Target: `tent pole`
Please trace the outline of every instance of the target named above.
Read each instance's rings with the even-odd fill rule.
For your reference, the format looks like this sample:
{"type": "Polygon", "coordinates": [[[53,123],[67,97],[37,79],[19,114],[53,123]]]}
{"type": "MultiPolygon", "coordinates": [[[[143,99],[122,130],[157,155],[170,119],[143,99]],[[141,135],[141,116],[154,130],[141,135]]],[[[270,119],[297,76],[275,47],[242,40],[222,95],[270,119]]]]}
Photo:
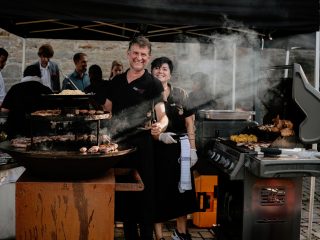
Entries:
{"type": "MultiPolygon", "coordinates": [[[[287,48],[286,53],[285,65],[289,65],[290,55],[290,50],[291,49],[287,48]]],[[[284,72],[284,78],[287,78],[288,76],[288,69],[285,69],[284,72]]]]}
{"type": "Polygon", "coordinates": [[[320,60],[320,31],[317,31],[316,34],[316,45],[315,62],[315,74],[314,72],[315,78],[315,86],[314,86],[318,92],[319,90],[319,76],[320,72],[319,68],[320,60]]]}
{"type": "MultiPolygon", "coordinates": [[[[311,231],[312,233],[313,218],[314,208],[314,204],[315,190],[316,180],[314,176],[313,175],[310,179],[310,185],[309,204],[309,211],[308,220],[307,239],[311,240],[312,236],[311,231]]],[[[315,52],[316,50],[315,57],[315,61],[314,86],[317,91],[319,91],[319,65],[320,61],[319,57],[320,53],[320,33],[318,30],[316,33],[316,47],[315,52]]],[[[312,148],[316,150],[317,150],[317,144],[312,144],[312,148]]]]}
{"type": "Polygon", "coordinates": [[[236,80],[236,43],[234,43],[233,46],[233,63],[232,80],[232,110],[235,111],[235,96],[236,80]]]}
{"type": "Polygon", "coordinates": [[[25,64],[26,48],[26,42],[25,38],[21,38],[22,42],[22,62],[21,67],[22,71],[22,75],[23,77],[24,67],[25,69],[25,64]]]}

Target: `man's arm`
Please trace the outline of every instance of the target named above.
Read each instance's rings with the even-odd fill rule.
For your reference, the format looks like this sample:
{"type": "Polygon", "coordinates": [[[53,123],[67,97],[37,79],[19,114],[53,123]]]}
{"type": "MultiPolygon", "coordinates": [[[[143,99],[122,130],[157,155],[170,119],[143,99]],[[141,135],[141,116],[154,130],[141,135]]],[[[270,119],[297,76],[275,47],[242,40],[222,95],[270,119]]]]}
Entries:
{"type": "Polygon", "coordinates": [[[112,102],[108,99],[107,98],[103,106],[103,110],[108,112],[112,113],[112,102]]]}

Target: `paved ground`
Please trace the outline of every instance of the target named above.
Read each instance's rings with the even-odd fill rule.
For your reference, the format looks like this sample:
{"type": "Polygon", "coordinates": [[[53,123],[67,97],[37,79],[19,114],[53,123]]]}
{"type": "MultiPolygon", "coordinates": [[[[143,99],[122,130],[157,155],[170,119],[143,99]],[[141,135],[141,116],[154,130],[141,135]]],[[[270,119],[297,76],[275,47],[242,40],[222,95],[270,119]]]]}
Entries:
{"type": "MultiPolygon", "coordinates": [[[[308,217],[309,213],[309,206],[310,184],[310,178],[304,178],[303,185],[302,207],[301,216],[301,231],[300,240],[303,240],[308,239],[307,236],[308,217]]],[[[314,203],[313,221],[312,225],[311,240],[319,240],[320,238],[320,177],[317,177],[316,179],[314,203]]]]}
{"type": "MultiPolygon", "coordinates": [[[[314,203],[313,223],[312,227],[311,238],[309,239],[307,237],[307,231],[309,211],[309,206],[310,184],[310,178],[304,178],[303,183],[302,209],[301,214],[301,231],[300,240],[316,240],[320,240],[320,178],[316,178],[316,185],[314,203]]],[[[197,240],[214,240],[215,238],[213,232],[209,229],[201,229],[194,226],[190,220],[190,225],[189,230],[192,236],[192,239],[197,240]]],[[[174,228],[174,221],[170,221],[165,223],[164,235],[166,240],[171,239],[171,233],[174,228]]],[[[123,231],[121,223],[117,223],[115,229],[115,240],[123,240],[123,231]]]]}

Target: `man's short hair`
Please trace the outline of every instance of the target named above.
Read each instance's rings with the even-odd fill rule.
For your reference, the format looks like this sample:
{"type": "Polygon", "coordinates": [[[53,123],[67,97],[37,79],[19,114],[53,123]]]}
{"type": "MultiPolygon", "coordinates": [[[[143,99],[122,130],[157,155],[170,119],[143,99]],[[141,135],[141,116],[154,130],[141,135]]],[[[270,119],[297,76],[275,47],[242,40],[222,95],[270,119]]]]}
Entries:
{"type": "Polygon", "coordinates": [[[140,47],[148,47],[149,51],[149,54],[151,54],[151,44],[149,40],[145,37],[140,35],[141,36],[138,36],[132,39],[129,44],[128,50],[130,50],[132,45],[136,44],[140,47]]]}
{"type": "Polygon", "coordinates": [[[49,44],[45,44],[41,46],[38,51],[38,56],[40,57],[42,56],[48,58],[52,58],[54,54],[54,51],[51,45],[49,44]]]}
{"type": "Polygon", "coordinates": [[[81,53],[77,53],[73,56],[73,60],[75,64],[76,63],[80,60],[82,56],[88,56],[84,53],[79,52],[81,53]]]}
{"type": "Polygon", "coordinates": [[[5,56],[7,58],[9,54],[8,53],[4,48],[0,48],[0,56],[5,56]]]}
{"type": "Polygon", "coordinates": [[[30,65],[26,67],[23,73],[23,77],[30,76],[37,76],[41,78],[41,72],[39,67],[35,65],[30,65]]]}

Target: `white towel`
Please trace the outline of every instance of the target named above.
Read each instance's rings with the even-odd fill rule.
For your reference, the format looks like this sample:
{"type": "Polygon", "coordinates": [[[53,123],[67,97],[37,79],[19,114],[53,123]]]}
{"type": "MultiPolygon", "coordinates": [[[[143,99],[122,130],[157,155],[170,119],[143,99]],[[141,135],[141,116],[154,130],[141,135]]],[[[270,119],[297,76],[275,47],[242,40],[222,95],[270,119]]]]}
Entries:
{"type": "Polygon", "coordinates": [[[191,190],[192,188],[191,180],[190,161],[190,145],[189,140],[187,136],[182,136],[181,138],[180,136],[181,152],[180,163],[181,167],[180,180],[178,187],[178,188],[181,194],[187,190],[191,190]]]}
{"type": "Polygon", "coordinates": [[[0,173],[0,186],[6,184],[16,182],[25,170],[25,168],[21,166],[19,167],[17,167],[5,170],[1,170],[0,173]]]}

